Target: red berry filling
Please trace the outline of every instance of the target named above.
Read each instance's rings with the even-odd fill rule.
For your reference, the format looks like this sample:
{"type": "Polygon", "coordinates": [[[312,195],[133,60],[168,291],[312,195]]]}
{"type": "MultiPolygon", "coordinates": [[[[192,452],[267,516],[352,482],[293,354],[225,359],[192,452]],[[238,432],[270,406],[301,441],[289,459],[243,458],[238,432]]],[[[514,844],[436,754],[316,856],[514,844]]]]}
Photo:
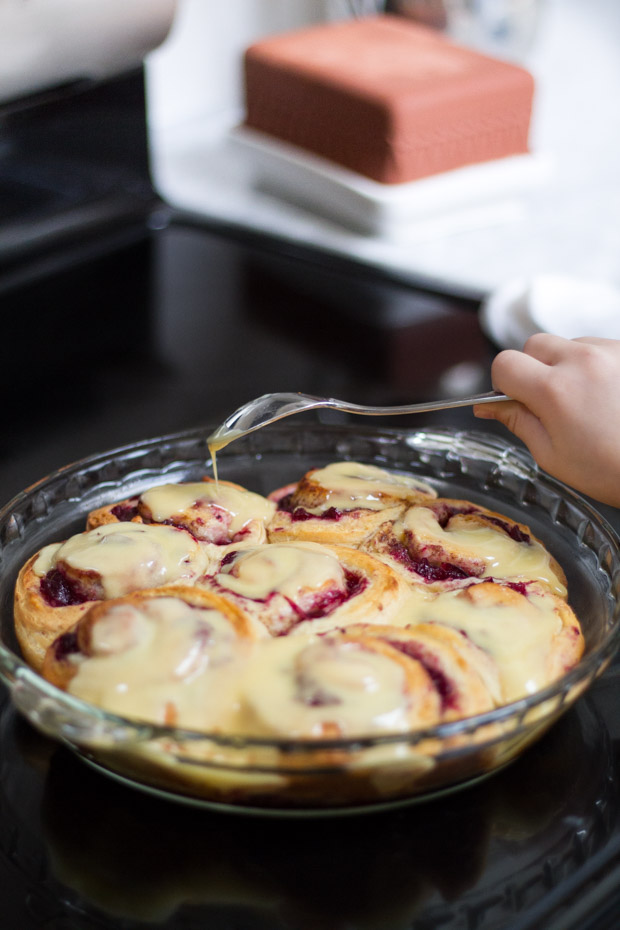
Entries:
{"type": "Polygon", "coordinates": [[[396,541],[391,541],[389,548],[390,555],[407,569],[421,577],[427,583],[465,579],[473,575],[453,563],[443,562],[435,566],[425,557],[413,557],[404,543],[396,541]]]}
{"type": "Polygon", "coordinates": [[[137,496],[126,501],[120,503],[113,507],[111,511],[112,515],[120,522],[129,522],[139,515],[139,499],[137,496]]]}
{"type": "Polygon", "coordinates": [[[68,576],[64,570],[59,567],[49,570],[41,580],[40,589],[45,601],[52,607],[72,606],[99,599],[99,595],[94,588],[86,588],[82,582],[68,576]]]}
{"type": "Polygon", "coordinates": [[[484,515],[484,519],[500,528],[516,542],[528,544],[532,541],[530,535],[522,531],[518,525],[509,523],[497,517],[486,515],[484,515]]]}
{"type": "Polygon", "coordinates": [[[451,518],[457,515],[467,515],[479,512],[475,507],[459,507],[449,504],[444,501],[439,501],[431,507],[441,528],[445,529],[451,518]]]}
{"type": "Polygon", "coordinates": [[[442,529],[446,528],[451,518],[457,515],[463,515],[478,514],[486,521],[502,530],[516,542],[529,543],[531,539],[530,535],[526,533],[517,525],[495,516],[488,514],[473,506],[469,507],[458,507],[442,501],[439,501],[431,507],[435,514],[438,522],[442,529]]]}
{"type": "Polygon", "coordinates": [[[62,634],[54,641],[53,648],[54,658],[58,661],[62,661],[68,656],[80,652],[77,634],[75,631],[69,631],[62,634]]]}
{"type": "Polygon", "coordinates": [[[311,620],[327,616],[343,603],[364,590],[368,583],[365,577],[345,569],[345,590],[337,589],[331,589],[327,591],[319,592],[300,606],[289,600],[289,604],[298,615],[300,620],[311,620]]]}
{"type": "Polygon", "coordinates": [[[307,706],[312,707],[318,707],[333,706],[342,703],[339,697],[329,692],[319,684],[308,674],[302,673],[297,677],[296,699],[307,706]]]}
{"type": "Polygon", "coordinates": [[[454,709],[458,711],[459,697],[458,692],[453,682],[444,672],[436,655],[421,643],[414,641],[392,640],[385,641],[402,653],[418,661],[426,671],[440,697],[442,710],[454,709]]]}
{"type": "MultiPolygon", "coordinates": [[[[505,587],[509,588],[524,596],[528,595],[527,594],[527,586],[525,582],[507,582],[500,579],[497,583],[501,584],[505,587]]],[[[492,579],[490,580],[496,581],[496,579],[492,579]]]]}
{"type": "Polygon", "coordinates": [[[327,508],[324,512],[317,514],[312,513],[302,507],[295,506],[292,502],[293,494],[288,494],[278,502],[278,510],[286,512],[290,514],[292,521],[297,522],[315,519],[334,521],[338,521],[344,515],[342,511],[334,507],[327,508]]]}

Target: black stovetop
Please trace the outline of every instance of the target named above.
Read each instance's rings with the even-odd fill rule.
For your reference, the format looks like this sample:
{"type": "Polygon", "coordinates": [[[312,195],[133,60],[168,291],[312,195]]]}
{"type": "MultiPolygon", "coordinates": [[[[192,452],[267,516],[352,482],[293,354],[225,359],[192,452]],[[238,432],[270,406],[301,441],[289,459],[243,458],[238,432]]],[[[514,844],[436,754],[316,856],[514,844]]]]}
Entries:
{"type": "Polygon", "coordinates": [[[5,701],[0,712],[0,880],[3,928],[57,930],[320,930],[436,930],[603,930],[617,927],[620,913],[620,734],[617,706],[618,670],[611,671],[536,745],[513,765],[478,785],[439,799],[380,813],[325,819],[280,819],[208,812],[159,800],[107,779],[67,751],[34,732],[5,701]]]}

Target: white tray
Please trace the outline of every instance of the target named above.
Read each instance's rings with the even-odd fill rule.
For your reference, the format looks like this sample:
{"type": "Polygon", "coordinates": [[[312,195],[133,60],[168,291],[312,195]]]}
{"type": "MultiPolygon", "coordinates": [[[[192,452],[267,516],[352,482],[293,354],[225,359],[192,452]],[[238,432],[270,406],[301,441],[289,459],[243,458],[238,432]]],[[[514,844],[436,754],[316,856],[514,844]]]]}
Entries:
{"type": "Polygon", "coordinates": [[[233,129],[229,135],[229,144],[239,150],[247,160],[254,185],[291,203],[304,207],[354,230],[373,235],[392,237],[415,231],[416,226],[428,231],[429,221],[446,234],[473,224],[494,224],[514,217],[519,211],[518,199],[524,191],[543,184],[551,175],[550,159],[529,154],[519,155],[470,166],[411,182],[390,185],[380,183],[255,130],[241,126],[233,129]]]}

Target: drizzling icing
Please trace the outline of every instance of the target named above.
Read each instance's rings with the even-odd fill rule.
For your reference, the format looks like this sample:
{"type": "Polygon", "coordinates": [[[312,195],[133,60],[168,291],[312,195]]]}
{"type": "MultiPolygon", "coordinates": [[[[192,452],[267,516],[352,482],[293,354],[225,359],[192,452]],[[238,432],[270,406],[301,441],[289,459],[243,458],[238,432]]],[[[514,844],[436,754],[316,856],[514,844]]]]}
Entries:
{"type": "Polygon", "coordinates": [[[63,543],[47,546],[40,553],[33,566],[36,574],[42,576],[62,562],[81,573],[96,573],[101,579],[102,588],[106,598],[118,597],[135,590],[160,586],[181,580],[192,581],[205,571],[208,558],[199,543],[186,531],[174,527],[133,523],[111,523],[71,537],[63,543]]]}
{"type": "Polygon", "coordinates": [[[213,471],[216,484],[218,483],[217,452],[229,444],[236,439],[244,435],[244,431],[233,429],[228,430],[225,426],[221,426],[207,439],[207,446],[212,459],[213,471]]]}

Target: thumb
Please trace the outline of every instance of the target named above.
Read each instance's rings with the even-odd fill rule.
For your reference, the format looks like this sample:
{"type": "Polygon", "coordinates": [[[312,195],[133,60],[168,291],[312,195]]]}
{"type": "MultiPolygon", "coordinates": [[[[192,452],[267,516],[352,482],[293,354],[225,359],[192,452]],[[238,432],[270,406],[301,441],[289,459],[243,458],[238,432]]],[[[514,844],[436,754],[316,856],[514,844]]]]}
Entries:
{"type": "Polygon", "coordinates": [[[524,405],[516,401],[503,401],[494,403],[478,404],[473,407],[473,413],[477,418],[495,420],[501,423],[525,444],[535,459],[540,464],[545,459],[550,447],[550,439],[546,429],[538,418],[524,405]]]}

